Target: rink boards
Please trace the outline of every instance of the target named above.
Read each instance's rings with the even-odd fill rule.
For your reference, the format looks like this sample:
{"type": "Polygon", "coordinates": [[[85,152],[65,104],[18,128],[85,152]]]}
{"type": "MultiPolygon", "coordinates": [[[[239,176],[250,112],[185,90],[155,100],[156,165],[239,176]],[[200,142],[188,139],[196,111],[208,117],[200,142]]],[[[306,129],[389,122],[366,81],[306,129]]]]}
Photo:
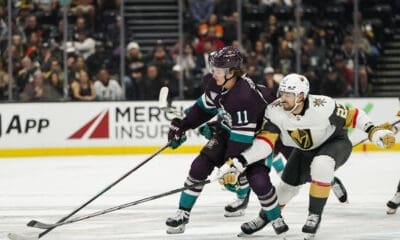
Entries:
{"type": "MultiPolygon", "coordinates": [[[[79,102],[57,103],[41,103],[3,104],[0,116],[0,138],[2,142],[0,146],[1,157],[40,156],[75,155],[139,154],[153,153],[166,143],[170,120],[175,116],[159,110],[157,101],[137,102],[126,102],[95,102],[83,103],[79,102]]],[[[355,99],[348,98],[336,100],[340,103],[349,106],[354,106],[362,109],[377,123],[388,121],[393,122],[400,119],[396,114],[400,110],[398,98],[371,98],[355,99]]],[[[195,131],[188,131],[188,141],[182,146],[175,150],[166,150],[165,153],[197,153],[206,140],[195,131]]],[[[364,132],[356,130],[350,130],[349,135],[352,141],[356,144],[367,137],[364,132]]],[[[383,151],[367,141],[354,148],[355,151],[383,151]]],[[[179,112],[192,105],[194,101],[174,101],[173,105],[179,112]]],[[[398,142],[391,151],[400,151],[400,146],[398,142]]],[[[397,143],[400,138],[397,135],[397,143]]]]}

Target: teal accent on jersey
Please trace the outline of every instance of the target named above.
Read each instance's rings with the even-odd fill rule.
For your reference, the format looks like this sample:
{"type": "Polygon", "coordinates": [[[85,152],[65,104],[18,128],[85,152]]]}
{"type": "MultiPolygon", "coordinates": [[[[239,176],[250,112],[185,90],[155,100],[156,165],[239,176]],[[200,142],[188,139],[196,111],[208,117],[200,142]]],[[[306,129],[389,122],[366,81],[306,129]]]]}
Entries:
{"type": "Polygon", "coordinates": [[[272,164],[277,173],[281,172],[281,170],[282,172],[285,166],[282,158],[280,157],[278,158],[274,161],[273,160],[272,164]]]}
{"type": "Polygon", "coordinates": [[[247,197],[249,190],[250,192],[250,187],[247,187],[243,188],[238,188],[236,192],[238,198],[241,199],[245,199],[247,197]]]}
{"type": "Polygon", "coordinates": [[[198,197],[199,196],[195,196],[185,193],[186,192],[182,192],[180,198],[180,200],[179,204],[180,208],[191,209],[194,205],[198,197]]]}
{"type": "Polygon", "coordinates": [[[271,154],[266,158],[265,163],[265,165],[269,168],[271,169],[273,164],[273,154],[271,154]]]}
{"type": "Polygon", "coordinates": [[[251,144],[253,141],[254,137],[240,134],[236,133],[230,132],[230,140],[238,142],[251,144]]]}
{"type": "Polygon", "coordinates": [[[225,189],[226,189],[231,192],[236,193],[237,193],[238,189],[237,185],[230,184],[226,184],[224,185],[225,189]]]}
{"type": "Polygon", "coordinates": [[[276,206],[271,210],[263,210],[264,214],[266,215],[269,220],[274,220],[281,216],[281,210],[278,204],[276,204],[276,206]]]}
{"type": "Polygon", "coordinates": [[[216,115],[218,112],[217,108],[213,107],[214,108],[207,108],[204,102],[203,101],[202,97],[199,97],[196,102],[203,111],[207,113],[212,115],[216,115]]]}

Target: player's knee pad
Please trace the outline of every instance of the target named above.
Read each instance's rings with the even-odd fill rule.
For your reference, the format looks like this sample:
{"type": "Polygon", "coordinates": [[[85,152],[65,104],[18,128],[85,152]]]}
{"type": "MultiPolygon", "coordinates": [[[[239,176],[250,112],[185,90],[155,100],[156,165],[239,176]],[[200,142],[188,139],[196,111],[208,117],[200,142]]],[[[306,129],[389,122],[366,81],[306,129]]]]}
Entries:
{"type": "Polygon", "coordinates": [[[278,186],[277,189],[277,193],[279,205],[285,205],[295,196],[299,193],[300,187],[301,186],[293,186],[281,181],[278,186]]]}
{"type": "Polygon", "coordinates": [[[312,181],[315,181],[325,183],[329,183],[333,180],[334,176],[335,165],[335,161],[332,157],[325,155],[319,155],[321,156],[316,156],[313,160],[310,167],[310,172],[312,181]]]}

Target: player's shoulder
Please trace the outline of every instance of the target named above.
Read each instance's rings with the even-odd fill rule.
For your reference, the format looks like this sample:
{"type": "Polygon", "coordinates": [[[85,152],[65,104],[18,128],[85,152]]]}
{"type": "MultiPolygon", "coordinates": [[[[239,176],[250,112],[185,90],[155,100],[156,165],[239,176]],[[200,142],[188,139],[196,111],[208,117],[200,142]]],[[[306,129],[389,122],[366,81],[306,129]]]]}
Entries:
{"type": "Polygon", "coordinates": [[[322,113],[327,112],[325,113],[330,113],[334,110],[335,106],[335,100],[328,96],[322,95],[310,95],[308,96],[309,104],[309,108],[313,110],[314,111],[322,113]]]}
{"type": "Polygon", "coordinates": [[[284,112],[280,99],[276,99],[276,100],[269,104],[266,109],[265,112],[265,117],[271,119],[281,116],[281,113],[285,113],[284,112]]]}

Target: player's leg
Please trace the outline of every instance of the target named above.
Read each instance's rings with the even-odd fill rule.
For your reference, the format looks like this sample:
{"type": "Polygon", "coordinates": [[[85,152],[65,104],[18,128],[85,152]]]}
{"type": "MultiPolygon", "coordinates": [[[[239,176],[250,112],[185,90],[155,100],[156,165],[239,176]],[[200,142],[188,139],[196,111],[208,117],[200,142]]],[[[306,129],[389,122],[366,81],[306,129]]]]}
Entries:
{"type": "Polygon", "coordinates": [[[252,234],[256,229],[256,231],[262,228],[270,221],[275,231],[278,235],[283,235],[287,230],[288,232],[288,227],[282,218],[275,187],[271,183],[269,175],[269,169],[265,165],[263,161],[258,162],[248,166],[245,172],[251,189],[257,196],[262,207],[261,212],[257,217],[255,222],[251,222],[243,224],[241,228],[243,233],[248,234],[252,234]]]}
{"type": "Polygon", "coordinates": [[[391,200],[390,199],[387,203],[388,210],[387,208],[387,214],[392,214],[396,213],[396,212],[400,205],[400,180],[399,183],[397,187],[397,191],[391,200]]]}
{"type": "MultiPolygon", "coordinates": [[[[198,155],[192,163],[189,173],[184,184],[186,187],[206,180],[213,170],[215,166],[220,167],[224,162],[224,156],[226,149],[226,141],[229,135],[221,133],[222,134],[216,135],[207,144],[201,151],[200,155],[198,155]]],[[[203,189],[203,185],[200,186],[192,187],[182,192],[180,196],[179,204],[179,208],[176,215],[167,219],[166,224],[168,226],[167,233],[173,234],[178,233],[183,233],[185,229],[185,226],[189,221],[190,212],[203,189]]]]}
{"type": "Polygon", "coordinates": [[[227,217],[233,217],[242,216],[245,214],[245,210],[247,207],[249,201],[250,193],[250,188],[245,174],[241,174],[238,179],[238,183],[235,185],[230,185],[232,184],[225,185],[225,188],[235,193],[236,195],[236,200],[232,202],[225,206],[225,212],[224,216],[227,217]]]}
{"type": "Polygon", "coordinates": [[[338,138],[326,143],[318,149],[314,151],[315,155],[312,159],[310,166],[310,173],[311,181],[309,193],[309,201],[308,216],[302,230],[305,234],[305,239],[313,239],[320,225],[323,211],[330,193],[331,183],[334,177],[334,171],[346,162],[351,152],[352,147],[350,141],[346,138],[338,138]]]}

